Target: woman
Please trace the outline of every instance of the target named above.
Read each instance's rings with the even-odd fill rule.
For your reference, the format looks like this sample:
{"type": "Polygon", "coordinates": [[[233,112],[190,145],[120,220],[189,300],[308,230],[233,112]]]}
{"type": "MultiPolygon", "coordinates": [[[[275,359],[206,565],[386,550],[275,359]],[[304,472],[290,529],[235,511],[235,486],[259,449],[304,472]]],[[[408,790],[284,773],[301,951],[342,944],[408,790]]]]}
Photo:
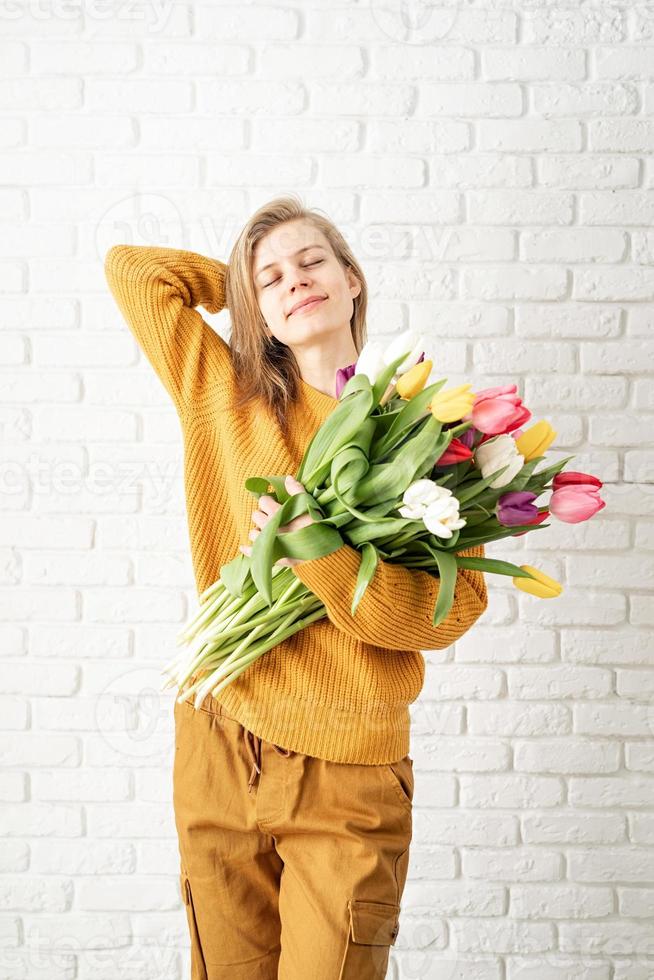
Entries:
{"type": "MultiPolygon", "coordinates": [[[[353,617],[349,612],[361,554],[345,542],[335,552],[310,561],[281,560],[324,602],[328,615],[275,647],[196,712],[191,701],[175,703],[176,753],[173,774],[173,798],[180,853],[181,886],[188,913],[193,980],[271,978],[327,980],[383,978],[398,930],[400,903],[407,875],[412,827],[413,770],[409,751],[409,704],[418,697],[425,677],[421,650],[446,648],[471,627],[487,606],[483,573],[461,569],[450,616],[437,628],[431,622],[439,581],[427,573],[381,562],[353,617]]],[[[367,290],[363,272],[339,231],[328,219],[290,195],[261,207],[243,228],[227,263],[179,249],[118,245],[108,251],[105,266],[108,283],[132,331],[176,406],[183,433],[189,535],[198,595],[218,578],[221,566],[249,546],[279,504],[264,494],[256,510],[244,480],[253,475],[289,474],[289,492],[303,489],[292,477],[314,432],[336,405],[335,372],[354,363],[364,343],[367,290]],[[201,319],[199,304],[213,314],[227,306],[233,323],[229,346],[201,319]]],[[[281,534],[311,519],[306,515],[279,529],[281,534]]]]}

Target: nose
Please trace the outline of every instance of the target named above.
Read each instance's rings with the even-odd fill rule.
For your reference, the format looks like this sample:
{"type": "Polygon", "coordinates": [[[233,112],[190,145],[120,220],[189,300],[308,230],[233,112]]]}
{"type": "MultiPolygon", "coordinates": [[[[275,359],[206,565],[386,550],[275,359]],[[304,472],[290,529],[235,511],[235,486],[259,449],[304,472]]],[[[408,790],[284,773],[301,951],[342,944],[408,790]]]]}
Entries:
{"type": "Polygon", "coordinates": [[[311,281],[311,277],[307,269],[302,268],[296,270],[295,275],[291,276],[291,289],[294,289],[301,285],[306,286],[311,281]]]}

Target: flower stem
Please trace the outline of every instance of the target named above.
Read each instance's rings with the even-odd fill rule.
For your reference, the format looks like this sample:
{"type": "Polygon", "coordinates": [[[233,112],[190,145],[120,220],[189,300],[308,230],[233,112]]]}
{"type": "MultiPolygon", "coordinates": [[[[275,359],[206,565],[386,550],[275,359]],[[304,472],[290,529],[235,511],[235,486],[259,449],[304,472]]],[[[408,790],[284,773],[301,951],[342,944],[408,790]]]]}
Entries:
{"type": "MultiPolygon", "coordinates": [[[[233,679],[257,659],[284,639],[296,632],[309,622],[324,617],[326,613],[324,605],[312,593],[308,592],[305,596],[294,601],[289,611],[286,603],[287,613],[274,629],[252,646],[251,641],[254,636],[248,636],[246,649],[243,642],[227,657],[223,657],[217,667],[206,676],[198,679],[177,698],[180,703],[188,699],[197,691],[195,706],[199,707],[209,691],[220,681],[224,681],[221,685],[220,689],[228,683],[227,678],[233,679]],[[303,615],[307,612],[310,614],[308,618],[303,615]]],[[[262,631],[266,624],[262,623],[253,633],[262,631]]]]}

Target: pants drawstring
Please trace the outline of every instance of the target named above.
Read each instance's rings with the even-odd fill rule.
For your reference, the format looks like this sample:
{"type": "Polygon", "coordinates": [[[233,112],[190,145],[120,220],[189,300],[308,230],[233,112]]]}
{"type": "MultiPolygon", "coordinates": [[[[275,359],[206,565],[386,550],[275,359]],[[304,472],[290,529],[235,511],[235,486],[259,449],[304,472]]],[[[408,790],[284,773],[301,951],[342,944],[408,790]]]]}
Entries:
{"type": "MultiPolygon", "coordinates": [[[[248,784],[248,793],[251,793],[257,774],[261,774],[261,738],[257,736],[252,732],[243,727],[243,735],[247,751],[253,764],[248,784]]],[[[273,744],[274,750],[279,754],[285,757],[290,756],[292,750],[281,748],[280,746],[273,744]]]]}

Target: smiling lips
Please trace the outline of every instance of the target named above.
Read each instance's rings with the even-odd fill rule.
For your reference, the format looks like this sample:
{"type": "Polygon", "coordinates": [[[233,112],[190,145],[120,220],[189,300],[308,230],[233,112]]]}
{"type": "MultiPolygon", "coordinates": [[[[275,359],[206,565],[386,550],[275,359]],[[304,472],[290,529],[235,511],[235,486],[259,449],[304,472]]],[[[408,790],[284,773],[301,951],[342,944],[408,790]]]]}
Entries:
{"type": "Polygon", "coordinates": [[[326,297],[320,297],[316,296],[314,297],[310,297],[294,307],[293,307],[289,316],[295,313],[311,310],[319,305],[326,297]]]}

